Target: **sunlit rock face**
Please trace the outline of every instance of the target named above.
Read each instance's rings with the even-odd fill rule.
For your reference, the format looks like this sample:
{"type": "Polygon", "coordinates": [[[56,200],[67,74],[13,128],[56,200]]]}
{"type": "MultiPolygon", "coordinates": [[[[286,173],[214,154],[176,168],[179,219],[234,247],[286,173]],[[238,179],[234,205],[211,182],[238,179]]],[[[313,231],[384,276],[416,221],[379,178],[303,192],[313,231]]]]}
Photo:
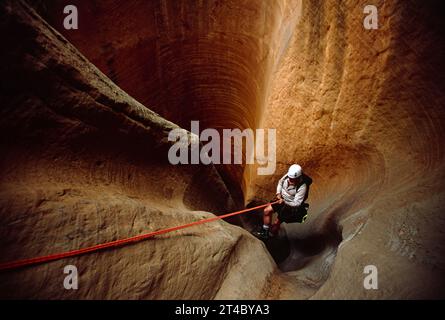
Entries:
{"type": "Polygon", "coordinates": [[[240,208],[242,204],[270,201],[275,192],[276,183],[292,163],[299,163],[311,179],[309,219],[303,224],[285,224],[277,240],[268,244],[275,263],[263,245],[240,228],[221,222],[183,231],[124,248],[34,267],[0,276],[1,297],[60,298],[318,298],[444,298],[444,150],[444,47],[440,9],[425,1],[377,1],[378,30],[366,30],[363,26],[365,1],[278,0],[274,1],[75,1],[55,0],[51,1],[28,1],[36,12],[23,2],[5,1],[1,8],[1,35],[10,46],[2,52],[2,76],[9,80],[2,85],[1,152],[1,247],[3,261],[73,249],[191,221],[240,208]],[[172,166],[167,162],[168,131],[179,126],[189,130],[191,120],[200,120],[200,128],[253,128],[277,129],[275,175],[259,176],[255,166],[233,165],[207,166],[172,166]],[[64,265],[76,264],[85,285],[75,292],[62,289],[64,265]],[[79,11],[79,30],[63,29],[63,7],[68,4],[75,4],[79,11]],[[371,264],[378,269],[378,290],[364,288],[364,269],[371,264]]]}
{"type": "Polygon", "coordinates": [[[295,277],[315,287],[314,298],[421,298],[444,297],[444,202],[444,115],[445,111],[444,84],[444,43],[442,38],[443,20],[440,16],[440,9],[428,3],[417,4],[403,1],[378,1],[374,4],[379,8],[379,30],[365,30],[363,25],[365,1],[304,1],[302,19],[297,26],[291,43],[274,74],[262,122],[263,128],[277,128],[277,158],[279,162],[275,178],[255,176],[250,185],[248,198],[268,199],[274,191],[276,181],[287,169],[290,163],[299,163],[314,180],[309,201],[311,206],[309,218],[305,225],[288,225],[287,232],[294,237],[291,256],[283,264],[283,268],[306,265],[303,269],[293,273],[295,277]],[[375,265],[379,272],[379,290],[365,290],[362,284],[365,276],[363,272],[366,265],[375,265]],[[315,242],[324,241],[326,245],[319,245],[317,259],[305,257],[301,242],[310,247],[315,242]],[[336,254],[335,238],[332,233],[339,233],[343,240],[336,254]]]}

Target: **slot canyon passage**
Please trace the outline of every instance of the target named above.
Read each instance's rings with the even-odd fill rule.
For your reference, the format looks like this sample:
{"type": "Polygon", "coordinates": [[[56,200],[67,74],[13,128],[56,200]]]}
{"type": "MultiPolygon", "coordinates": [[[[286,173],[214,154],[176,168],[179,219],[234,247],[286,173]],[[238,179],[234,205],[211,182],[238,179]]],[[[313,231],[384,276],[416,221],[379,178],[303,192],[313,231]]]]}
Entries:
{"type": "Polygon", "coordinates": [[[12,1],[0,2],[2,47],[1,52],[1,155],[0,238],[1,262],[37,257],[96,245],[235,211],[250,205],[266,203],[273,197],[278,180],[292,163],[299,163],[313,180],[309,196],[309,216],[305,223],[284,224],[278,236],[266,244],[249,234],[262,212],[249,213],[227,221],[221,220],[161,235],[135,244],[0,273],[0,298],[61,299],[380,299],[445,298],[444,216],[444,115],[445,111],[443,18],[433,1],[371,1],[378,9],[378,30],[365,30],[363,9],[369,1],[264,0],[208,0],[12,1]],[[168,133],[175,128],[190,130],[190,121],[199,120],[202,128],[276,128],[276,169],[274,175],[258,176],[257,165],[171,165],[168,161],[168,133]],[[65,30],[63,8],[70,3],[78,8],[79,30],[65,30]],[[80,283],[77,290],[64,290],[64,266],[76,265],[80,283]],[[375,265],[378,271],[378,290],[368,290],[363,287],[366,265],[375,265]]]}

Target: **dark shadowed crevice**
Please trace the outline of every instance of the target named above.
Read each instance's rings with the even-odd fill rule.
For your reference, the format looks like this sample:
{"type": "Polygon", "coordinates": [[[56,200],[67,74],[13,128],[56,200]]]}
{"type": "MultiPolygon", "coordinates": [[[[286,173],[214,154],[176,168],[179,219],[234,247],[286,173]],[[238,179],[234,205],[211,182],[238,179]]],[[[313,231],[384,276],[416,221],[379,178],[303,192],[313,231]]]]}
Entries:
{"type": "MultiPolygon", "coordinates": [[[[314,233],[308,235],[288,234],[286,231],[286,227],[282,227],[278,235],[264,242],[269,252],[279,267],[284,272],[295,271],[305,267],[308,263],[317,258],[324,255],[328,252],[335,252],[342,240],[342,229],[337,223],[335,219],[327,219],[322,230],[314,231],[314,233]]],[[[243,227],[250,231],[261,225],[262,217],[262,210],[256,210],[256,212],[243,217],[243,227]]],[[[260,202],[253,201],[246,207],[252,207],[257,206],[260,202]]]]}

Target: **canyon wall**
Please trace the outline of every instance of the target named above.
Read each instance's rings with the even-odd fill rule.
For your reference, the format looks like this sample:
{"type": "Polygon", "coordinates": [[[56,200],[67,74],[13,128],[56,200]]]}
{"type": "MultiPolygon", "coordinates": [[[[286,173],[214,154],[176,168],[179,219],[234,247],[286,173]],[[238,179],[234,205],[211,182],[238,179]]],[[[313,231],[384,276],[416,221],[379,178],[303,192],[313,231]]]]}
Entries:
{"type": "MultiPolygon", "coordinates": [[[[235,209],[235,205],[223,181],[213,166],[173,166],[168,163],[167,151],[171,144],[166,138],[170,130],[178,127],[145,107],[122,91],[22,1],[4,1],[0,8],[0,34],[9,47],[1,52],[1,115],[0,119],[1,137],[0,238],[1,262],[30,258],[77,249],[141,234],[198,220],[235,209]]],[[[262,297],[269,293],[267,283],[275,276],[276,266],[261,242],[242,229],[223,221],[219,221],[164,235],[125,247],[0,273],[0,298],[74,299],[181,299],[242,298],[262,297]],[[65,265],[76,265],[79,277],[78,290],[66,290],[63,285],[65,265]]]]}
{"type": "MultiPolygon", "coordinates": [[[[293,31],[301,10],[301,0],[259,1],[199,1],[179,0],[161,1],[115,0],[109,1],[53,0],[34,3],[43,16],[95,65],[126,92],[147,107],[180,126],[190,130],[190,120],[200,120],[200,129],[213,128],[218,130],[237,128],[241,129],[257,127],[264,107],[271,72],[293,31]],[[63,26],[63,7],[72,3],[79,9],[79,30],[66,30],[63,26]]],[[[242,204],[246,183],[243,179],[244,165],[221,165],[217,168],[238,204],[242,204]]]]}
{"type": "Polygon", "coordinates": [[[445,67],[443,58],[445,51],[442,32],[444,25],[437,3],[405,1],[373,1],[378,10],[379,29],[367,31],[363,26],[365,1],[310,1],[304,1],[302,16],[288,49],[273,77],[271,90],[261,127],[277,129],[277,171],[274,180],[269,176],[254,176],[247,199],[269,199],[275,191],[276,182],[292,163],[299,163],[312,178],[309,217],[305,225],[288,225],[286,229],[291,242],[291,256],[282,264],[287,268],[298,265],[301,271],[293,273],[295,277],[314,288],[315,298],[432,298],[445,295],[443,287],[445,266],[444,253],[444,196],[445,186],[444,173],[445,67]],[[365,290],[363,284],[365,265],[375,265],[379,273],[379,290],[365,290]],[[340,233],[342,241],[339,248],[318,243],[331,241],[333,233],[340,233]],[[318,256],[306,257],[301,242],[307,247],[319,246],[318,256]]]}
{"type": "Polygon", "coordinates": [[[4,1],[1,5],[1,34],[9,47],[2,49],[1,120],[1,248],[3,261],[68,250],[175,225],[234,210],[245,204],[268,201],[274,194],[277,181],[292,163],[300,163],[313,180],[309,197],[309,217],[305,224],[285,224],[276,242],[267,244],[272,254],[286,251],[277,267],[263,244],[238,227],[221,222],[186,230],[123,248],[0,274],[1,297],[40,298],[315,298],[444,298],[444,155],[445,91],[441,9],[432,1],[374,1],[378,14],[378,30],[366,30],[363,26],[365,1],[316,0],[238,1],[30,1],[4,1]],[[174,128],[190,129],[190,120],[199,120],[202,128],[261,128],[277,130],[277,168],[274,176],[257,176],[255,165],[173,166],[167,162],[168,132],[174,128]],[[83,284],[75,293],[63,289],[63,266],[77,264],[83,284]],[[63,7],[74,3],[79,9],[79,30],[63,29],[63,7]],[[367,291],[363,285],[366,265],[373,265],[378,269],[379,289],[367,291]]]}

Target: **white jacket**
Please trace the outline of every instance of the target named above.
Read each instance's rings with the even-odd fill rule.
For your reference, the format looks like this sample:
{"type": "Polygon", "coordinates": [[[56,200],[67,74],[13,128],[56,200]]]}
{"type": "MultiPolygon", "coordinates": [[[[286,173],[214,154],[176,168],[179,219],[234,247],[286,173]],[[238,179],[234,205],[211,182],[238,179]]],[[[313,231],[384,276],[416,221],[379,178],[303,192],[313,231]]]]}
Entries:
{"type": "Polygon", "coordinates": [[[285,203],[286,204],[293,207],[298,207],[303,203],[307,188],[305,182],[298,186],[298,190],[295,185],[290,185],[289,180],[286,173],[279,181],[277,187],[277,194],[281,194],[282,197],[285,203]]]}

